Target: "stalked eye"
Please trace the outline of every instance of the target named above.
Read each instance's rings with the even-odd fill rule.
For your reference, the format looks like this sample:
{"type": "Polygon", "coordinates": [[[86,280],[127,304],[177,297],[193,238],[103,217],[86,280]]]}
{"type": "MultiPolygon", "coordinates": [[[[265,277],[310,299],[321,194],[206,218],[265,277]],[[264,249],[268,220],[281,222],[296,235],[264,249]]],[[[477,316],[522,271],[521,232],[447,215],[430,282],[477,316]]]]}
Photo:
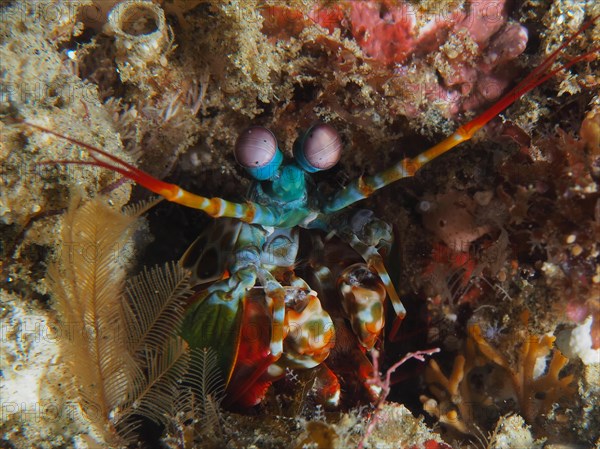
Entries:
{"type": "Polygon", "coordinates": [[[322,170],[326,170],[334,166],[340,159],[342,147],[342,142],[338,133],[332,126],[325,124],[316,124],[308,130],[295,150],[295,156],[297,161],[303,169],[309,172],[314,172],[322,170]]]}
{"type": "Polygon", "coordinates": [[[282,161],[283,157],[277,146],[277,141],[273,133],[266,128],[259,126],[253,126],[241,133],[237,140],[235,147],[235,157],[238,163],[246,169],[255,179],[264,180],[271,178],[278,168],[282,161]]]}
{"type": "Polygon", "coordinates": [[[239,164],[246,168],[251,168],[262,167],[268,164],[273,158],[277,150],[277,142],[275,137],[271,131],[266,128],[259,126],[253,126],[241,133],[237,140],[235,147],[235,157],[239,164]]]}

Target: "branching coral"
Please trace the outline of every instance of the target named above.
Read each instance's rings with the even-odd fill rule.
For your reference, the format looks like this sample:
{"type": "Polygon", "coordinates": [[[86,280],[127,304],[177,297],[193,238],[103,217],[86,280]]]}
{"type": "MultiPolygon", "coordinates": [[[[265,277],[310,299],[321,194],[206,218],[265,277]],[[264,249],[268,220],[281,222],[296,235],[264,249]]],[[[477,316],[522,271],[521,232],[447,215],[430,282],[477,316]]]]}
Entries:
{"type": "Polygon", "coordinates": [[[523,416],[528,422],[533,423],[541,416],[548,414],[552,408],[561,398],[572,397],[576,390],[573,384],[574,377],[570,374],[560,378],[561,371],[569,361],[556,348],[544,373],[540,375],[540,370],[553,348],[554,337],[525,335],[517,354],[505,355],[489,343],[483,336],[479,325],[473,324],[468,327],[468,336],[462,353],[457,355],[450,375],[445,375],[435,360],[430,361],[426,371],[425,380],[435,399],[425,396],[421,397],[424,409],[443,423],[464,434],[472,434],[481,423],[479,413],[488,414],[482,410],[497,407],[496,402],[507,399],[505,388],[509,386],[523,416]],[[481,372],[481,368],[491,364],[503,374],[486,371],[481,372]],[[474,382],[474,372],[489,378],[474,382]],[[506,377],[511,382],[508,386],[505,381],[506,377]]]}
{"type": "Polygon", "coordinates": [[[426,371],[425,380],[437,400],[423,396],[421,398],[424,410],[431,415],[437,418],[441,423],[450,425],[462,433],[469,433],[469,428],[461,417],[470,415],[468,408],[470,404],[468,393],[464,388],[463,380],[469,369],[465,370],[465,364],[466,360],[464,356],[458,355],[455,359],[451,374],[446,377],[435,360],[430,361],[426,371]],[[464,392],[460,393],[459,389],[462,384],[464,392]]]}
{"type": "Polygon", "coordinates": [[[569,361],[558,349],[554,349],[551,359],[543,375],[537,376],[536,367],[540,359],[544,360],[552,350],[555,337],[545,336],[528,338],[523,342],[518,359],[518,367],[514,367],[509,363],[508,359],[495,349],[482,337],[480,328],[477,324],[469,327],[469,335],[475,342],[479,351],[488,359],[508,372],[523,415],[528,422],[533,422],[536,417],[549,412],[553,404],[563,397],[572,396],[576,390],[572,384],[574,379],[573,374],[560,377],[560,373],[569,361]]]}

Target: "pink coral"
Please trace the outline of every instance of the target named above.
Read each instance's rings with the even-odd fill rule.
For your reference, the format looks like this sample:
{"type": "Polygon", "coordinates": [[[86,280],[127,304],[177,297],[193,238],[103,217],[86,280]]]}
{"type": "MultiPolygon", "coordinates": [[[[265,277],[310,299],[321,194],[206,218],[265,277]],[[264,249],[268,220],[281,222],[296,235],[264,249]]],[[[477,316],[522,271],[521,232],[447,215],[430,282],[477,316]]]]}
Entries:
{"type": "MultiPolygon", "coordinates": [[[[407,2],[383,1],[353,1],[341,3],[328,8],[318,7],[313,10],[309,18],[325,27],[331,32],[336,28],[349,31],[366,56],[373,62],[396,67],[396,74],[400,76],[407,75],[409,70],[406,63],[411,56],[416,63],[425,59],[442,79],[441,84],[437,77],[423,77],[420,86],[412,86],[421,90],[424,98],[429,101],[442,101],[449,104],[446,115],[451,116],[459,112],[474,109],[484,103],[498,99],[513,78],[509,63],[524,51],[528,38],[527,31],[523,26],[509,21],[505,0],[470,1],[464,7],[449,11],[422,11],[407,2]],[[431,51],[442,50],[431,57],[431,51]]],[[[409,116],[418,112],[406,110],[409,116]]]]}
{"type": "Polygon", "coordinates": [[[359,45],[367,56],[385,63],[396,62],[400,63],[418,47],[418,38],[415,34],[416,29],[415,16],[412,12],[412,6],[405,3],[400,3],[396,6],[391,6],[384,2],[380,3],[374,2],[349,2],[350,27],[352,34],[359,45]]]}

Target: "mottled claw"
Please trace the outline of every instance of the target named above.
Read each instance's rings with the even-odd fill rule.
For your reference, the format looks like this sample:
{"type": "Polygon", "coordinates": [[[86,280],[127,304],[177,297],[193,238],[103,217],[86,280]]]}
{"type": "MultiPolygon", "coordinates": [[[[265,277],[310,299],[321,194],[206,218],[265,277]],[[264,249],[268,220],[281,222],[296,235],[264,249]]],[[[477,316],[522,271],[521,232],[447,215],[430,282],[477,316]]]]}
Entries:
{"type": "Polygon", "coordinates": [[[361,263],[352,265],[344,270],[338,281],[338,287],[341,293],[343,308],[350,318],[352,328],[358,337],[361,344],[367,349],[372,349],[385,325],[384,303],[386,296],[385,287],[377,275],[370,270],[366,264],[361,263]]]}

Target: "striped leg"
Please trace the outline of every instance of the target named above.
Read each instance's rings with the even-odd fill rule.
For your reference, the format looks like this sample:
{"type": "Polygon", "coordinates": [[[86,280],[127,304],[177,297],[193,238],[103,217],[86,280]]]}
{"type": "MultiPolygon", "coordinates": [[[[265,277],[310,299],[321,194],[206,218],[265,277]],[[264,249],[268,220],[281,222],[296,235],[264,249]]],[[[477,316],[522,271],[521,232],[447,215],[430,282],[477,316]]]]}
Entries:
{"type": "Polygon", "coordinates": [[[261,268],[259,271],[259,276],[265,292],[265,299],[271,315],[271,328],[270,351],[272,362],[277,361],[281,356],[283,352],[284,327],[285,315],[286,315],[285,304],[286,291],[277,280],[273,277],[269,271],[261,268]]]}

